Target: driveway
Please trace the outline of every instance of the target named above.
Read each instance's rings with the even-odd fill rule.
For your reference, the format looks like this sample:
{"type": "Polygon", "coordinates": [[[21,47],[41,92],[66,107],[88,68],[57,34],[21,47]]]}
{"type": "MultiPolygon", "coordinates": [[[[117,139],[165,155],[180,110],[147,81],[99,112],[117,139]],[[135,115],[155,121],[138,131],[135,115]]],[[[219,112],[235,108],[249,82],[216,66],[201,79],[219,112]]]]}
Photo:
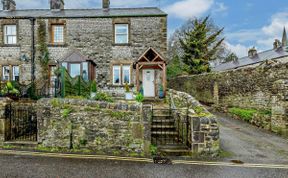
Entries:
{"type": "Polygon", "coordinates": [[[220,125],[220,130],[221,146],[224,151],[229,157],[224,158],[224,161],[237,160],[247,163],[275,164],[288,164],[288,140],[281,137],[268,131],[258,128],[243,121],[234,119],[226,115],[219,113],[213,113],[218,116],[220,125]]]}

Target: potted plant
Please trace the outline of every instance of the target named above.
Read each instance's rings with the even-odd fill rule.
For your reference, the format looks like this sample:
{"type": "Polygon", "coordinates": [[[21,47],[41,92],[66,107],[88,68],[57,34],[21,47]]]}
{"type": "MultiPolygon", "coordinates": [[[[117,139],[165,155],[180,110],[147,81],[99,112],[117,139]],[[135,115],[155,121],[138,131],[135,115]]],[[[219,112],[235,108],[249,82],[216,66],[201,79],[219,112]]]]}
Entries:
{"type": "Polygon", "coordinates": [[[130,90],[128,83],[125,83],[125,99],[128,100],[132,100],[133,98],[133,94],[130,90]]]}
{"type": "Polygon", "coordinates": [[[91,85],[91,98],[95,98],[97,91],[97,85],[95,80],[94,80],[91,85]]]}
{"type": "Polygon", "coordinates": [[[161,83],[159,86],[159,98],[162,99],[164,98],[164,94],[163,85],[161,83]]]}

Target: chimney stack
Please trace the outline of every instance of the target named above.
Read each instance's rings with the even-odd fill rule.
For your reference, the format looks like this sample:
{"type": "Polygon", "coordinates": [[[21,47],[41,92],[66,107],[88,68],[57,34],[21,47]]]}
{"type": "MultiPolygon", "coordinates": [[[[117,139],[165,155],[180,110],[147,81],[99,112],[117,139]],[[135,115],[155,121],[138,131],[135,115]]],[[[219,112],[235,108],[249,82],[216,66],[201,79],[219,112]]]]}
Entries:
{"type": "Polygon", "coordinates": [[[53,10],[64,10],[64,0],[50,0],[50,9],[53,10]]]}
{"type": "Polygon", "coordinates": [[[109,9],[110,7],[110,0],[103,0],[103,4],[101,5],[103,5],[103,9],[109,9]]]}
{"type": "Polygon", "coordinates": [[[251,58],[253,58],[257,56],[257,51],[255,47],[254,47],[250,49],[249,49],[248,53],[248,57],[251,58]]]}
{"type": "Polygon", "coordinates": [[[2,0],[3,8],[4,11],[7,11],[16,10],[16,4],[14,0],[2,0]]]}
{"type": "Polygon", "coordinates": [[[281,40],[275,39],[275,42],[273,44],[273,49],[275,50],[281,47],[282,45],[280,41],[281,40]]]}

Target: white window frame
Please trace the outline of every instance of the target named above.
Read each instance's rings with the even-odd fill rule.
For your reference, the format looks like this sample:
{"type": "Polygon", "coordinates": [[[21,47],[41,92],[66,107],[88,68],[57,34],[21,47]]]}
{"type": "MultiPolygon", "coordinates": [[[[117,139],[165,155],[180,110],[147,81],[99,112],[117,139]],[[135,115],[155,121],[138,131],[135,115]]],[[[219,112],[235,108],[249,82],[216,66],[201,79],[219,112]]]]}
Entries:
{"type": "Polygon", "coordinates": [[[114,25],[115,31],[115,35],[114,33],[115,37],[115,42],[114,40],[115,44],[128,44],[129,42],[129,24],[116,24],[114,25]],[[117,42],[117,36],[120,35],[127,35],[126,42],[117,42]],[[127,29],[127,33],[117,33],[117,28],[119,28],[120,27],[125,27],[127,29]]]}
{"type": "Polygon", "coordinates": [[[10,66],[2,66],[2,80],[5,81],[10,81],[10,66]],[[5,77],[6,76],[7,76],[6,74],[5,76],[5,68],[8,68],[9,72],[8,74],[8,78],[7,80],[5,77]]]}
{"type": "Polygon", "coordinates": [[[125,83],[124,78],[125,80],[125,75],[124,70],[127,70],[128,69],[129,74],[128,75],[129,79],[129,83],[128,83],[130,86],[131,82],[131,66],[129,65],[123,65],[122,68],[122,82],[123,86],[125,83]]]}
{"type": "Polygon", "coordinates": [[[15,68],[18,68],[18,79],[20,82],[20,67],[18,66],[13,66],[12,69],[12,80],[15,81],[16,81],[15,68]]]}
{"type": "Polygon", "coordinates": [[[60,44],[64,43],[64,25],[52,25],[53,34],[52,39],[53,37],[52,41],[53,43],[60,44]],[[58,39],[58,37],[57,39],[58,35],[62,35],[62,37],[58,39]],[[62,28],[62,31],[56,29],[61,28],[62,28]],[[62,32],[62,34],[57,34],[61,32],[62,32]]]}
{"type": "MultiPolygon", "coordinates": [[[[4,25],[4,44],[13,45],[17,44],[17,25],[4,25]],[[8,29],[9,28],[15,28],[15,35],[12,31],[11,34],[10,33],[8,29]],[[9,37],[12,37],[12,43],[9,43],[9,37]]],[[[11,29],[9,30],[11,31],[11,29]]]]}
{"type": "Polygon", "coordinates": [[[121,65],[113,65],[113,70],[112,68],[113,72],[112,74],[114,76],[112,77],[113,79],[113,85],[121,85],[121,65]],[[118,71],[119,79],[119,83],[115,83],[115,75],[114,75],[115,73],[115,69],[118,69],[119,73],[118,71]]]}

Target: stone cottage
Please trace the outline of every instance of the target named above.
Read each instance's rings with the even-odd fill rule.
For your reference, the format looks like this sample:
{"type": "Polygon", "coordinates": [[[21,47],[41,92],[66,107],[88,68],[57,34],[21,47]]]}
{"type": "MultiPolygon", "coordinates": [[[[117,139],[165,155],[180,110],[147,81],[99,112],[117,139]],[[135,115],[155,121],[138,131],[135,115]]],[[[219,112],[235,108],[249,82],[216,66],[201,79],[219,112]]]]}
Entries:
{"type": "Polygon", "coordinates": [[[139,90],[143,87],[145,97],[156,97],[161,86],[166,90],[166,61],[165,61],[167,50],[167,14],[157,8],[110,8],[110,0],[102,0],[103,8],[99,9],[65,9],[64,0],[50,0],[50,9],[31,9],[17,10],[15,0],[3,0],[3,9],[0,13],[0,34],[3,38],[0,38],[0,76],[2,81],[18,80],[20,84],[27,85],[35,80],[38,88],[43,87],[41,67],[37,59],[39,55],[38,49],[39,43],[37,35],[39,28],[39,21],[44,21],[46,26],[46,40],[48,44],[49,56],[49,76],[50,82],[49,87],[52,88],[55,80],[54,70],[59,66],[64,66],[72,77],[81,76],[86,80],[96,80],[100,90],[105,91],[117,96],[124,94],[124,84],[127,82],[134,91],[139,90]]]}

